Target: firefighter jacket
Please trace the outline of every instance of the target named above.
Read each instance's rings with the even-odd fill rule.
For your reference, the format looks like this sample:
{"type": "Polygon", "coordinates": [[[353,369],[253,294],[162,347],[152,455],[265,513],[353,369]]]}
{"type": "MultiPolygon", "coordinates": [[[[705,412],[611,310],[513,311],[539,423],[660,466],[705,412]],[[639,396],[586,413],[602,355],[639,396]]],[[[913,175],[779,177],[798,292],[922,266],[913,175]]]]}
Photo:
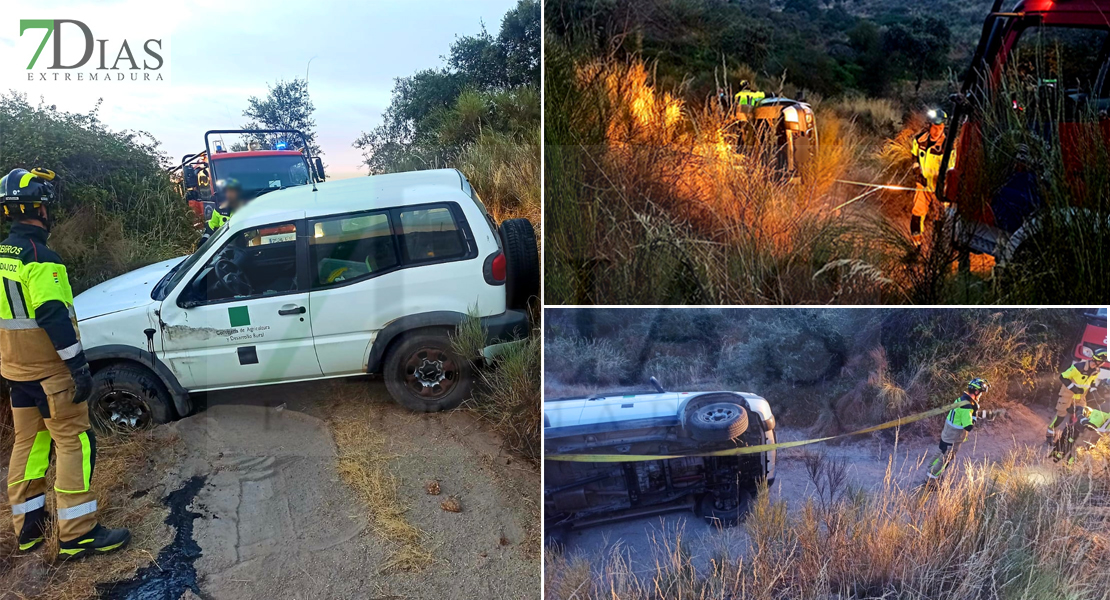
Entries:
{"type": "Polygon", "coordinates": [[[3,288],[0,298],[0,375],[12,381],[22,382],[37,381],[68,372],[67,362],[80,365],[85,359],[73,310],[73,296],[66,269],[58,255],[46,246],[47,232],[40,227],[18,222],[12,225],[9,237],[0,243],[0,282],[3,288]]]}

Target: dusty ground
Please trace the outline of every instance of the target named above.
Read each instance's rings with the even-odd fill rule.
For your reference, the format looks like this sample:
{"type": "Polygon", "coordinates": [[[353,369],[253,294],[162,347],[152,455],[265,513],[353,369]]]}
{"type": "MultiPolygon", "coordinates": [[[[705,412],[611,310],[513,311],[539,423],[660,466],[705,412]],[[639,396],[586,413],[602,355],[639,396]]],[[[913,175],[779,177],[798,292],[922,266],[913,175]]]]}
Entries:
{"type": "Polygon", "coordinates": [[[157,515],[169,524],[162,527],[162,545],[145,554],[153,561],[131,578],[98,587],[103,598],[351,598],[534,598],[539,596],[538,509],[539,475],[535,468],[502,452],[499,440],[466,411],[429,415],[413,414],[393,405],[380,380],[283,385],[210,394],[206,411],[155,430],[165,444],[154,444],[154,458],[162,467],[134,484],[165,505],[157,515]],[[418,544],[431,554],[431,562],[415,572],[388,568],[397,544],[377,534],[365,502],[336,472],[337,448],[328,422],[340,407],[364,420],[366,427],[384,436],[384,459],[405,519],[420,531],[418,544]],[[447,513],[440,504],[453,495],[463,511],[447,513]],[[438,480],[441,495],[427,495],[425,484],[438,480]],[[358,407],[337,405],[336,396],[358,407]]]}
{"type": "MultiPolygon", "coordinates": [[[[875,492],[882,487],[889,467],[893,480],[906,487],[925,481],[925,461],[936,449],[936,439],[920,437],[895,441],[893,435],[878,435],[851,438],[845,443],[824,443],[780,451],[778,455],[776,482],[770,489],[771,499],[785,501],[791,509],[797,509],[816,493],[804,463],[805,453],[819,453],[829,460],[844,461],[849,485],[875,492]]],[[[677,512],[666,515],[635,519],[573,531],[566,538],[566,551],[599,558],[618,551],[629,557],[635,570],[643,574],[654,573],[656,561],[668,562],[666,558],[655,554],[662,548],[674,547],[674,540],[679,539],[695,566],[703,569],[712,558],[726,551],[731,556],[741,555],[749,540],[743,526],[721,531],[698,518],[691,512],[677,512]]],[[[996,461],[1004,459],[1012,451],[1029,450],[1047,455],[1048,449],[1044,442],[1044,430],[1052,410],[1007,404],[1005,414],[975,429],[960,452],[962,461],[996,461]]],[[[780,426],[779,441],[801,440],[809,437],[805,432],[780,426]]]]}

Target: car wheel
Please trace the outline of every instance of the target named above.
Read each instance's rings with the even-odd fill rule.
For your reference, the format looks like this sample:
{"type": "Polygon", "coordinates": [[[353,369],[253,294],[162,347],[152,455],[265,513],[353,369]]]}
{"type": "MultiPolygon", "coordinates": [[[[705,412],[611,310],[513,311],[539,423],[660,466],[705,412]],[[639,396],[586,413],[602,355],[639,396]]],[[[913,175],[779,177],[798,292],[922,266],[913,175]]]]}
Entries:
{"type": "Polygon", "coordinates": [[[747,410],[736,402],[724,400],[705,400],[692,402],[686,409],[684,417],[684,428],[688,435],[695,440],[702,442],[726,442],[737,438],[747,430],[749,422],[747,410]]]}
{"type": "Polygon", "coordinates": [[[88,400],[91,425],[100,434],[126,434],[149,429],[158,424],[170,422],[174,415],[170,395],[161,380],[154,374],[145,368],[123,364],[115,364],[96,372],[93,377],[93,390],[88,400]]]}
{"type": "Polygon", "coordinates": [[[751,491],[744,489],[740,489],[733,496],[718,498],[714,493],[705,493],[698,502],[698,516],[702,517],[710,525],[723,528],[736,526],[741,522],[749,510],[752,498],[751,491]]]}
{"type": "Polygon", "coordinates": [[[392,397],[403,406],[417,412],[434,412],[455,408],[470,396],[472,384],[472,364],[454,351],[449,336],[445,333],[408,333],[388,351],[383,372],[387,389],[392,397]]]}
{"type": "Polygon", "coordinates": [[[526,218],[504,220],[500,227],[500,235],[506,258],[506,304],[511,309],[527,309],[529,299],[539,295],[540,283],[540,271],[538,247],[533,226],[526,218]]]}

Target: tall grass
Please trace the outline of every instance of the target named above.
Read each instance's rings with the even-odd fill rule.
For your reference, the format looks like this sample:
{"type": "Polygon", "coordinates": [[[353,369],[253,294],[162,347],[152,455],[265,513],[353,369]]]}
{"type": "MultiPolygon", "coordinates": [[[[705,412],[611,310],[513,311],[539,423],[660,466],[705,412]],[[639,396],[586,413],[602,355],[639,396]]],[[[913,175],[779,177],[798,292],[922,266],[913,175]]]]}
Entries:
{"type": "MultiPolygon", "coordinates": [[[[1110,509],[1110,472],[1104,455],[1091,455],[1082,468],[1066,472],[1030,465],[1025,457],[1013,457],[998,465],[968,465],[965,471],[953,472],[938,488],[915,488],[900,484],[890,471],[881,489],[870,495],[828,485],[829,496],[810,500],[798,511],[787,511],[785,501],[772,501],[763,493],[744,525],[749,541],[710,558],[708,571],[696,569],[688,552],[675,551],[682,539],[659,540],[654,551],[661,558],[648,573],[634,571],[626,557],[618,553],[599,564],[552,549],[547,552],[545,574],[547,598],[554,600],[586,599],[637,600],[672,598],[720,599],[845,598],[900,600],[999,598],[1033,600],[1104,598],[1110,586],[1110,509]]],[[[815,464],[817,480],[835,481],[834,464],[815,464]]]]}
{"type": "Polygon", "coordinates": [[[766,140],[743,153],[737,151],[736,115],[719,109],[713,102],[694,107],[683,100],[683,91],[664,92],[654,89],[650,66],[640,61],[577,60],[570,51],[548,42],[546,217],[549,223],[546,257],[548,301],[555,303],[799,303],[901,301],[905,296],[879,266],[889,261],[888,244],[875,234],[876,220],[860,212],[837,213],[829,191],[856,151],[847,127],[829,111],[817,117],[823,152],[802,174],[802,183],[790,183],[773,171],[763,156],[775,150],[766,140]]]}

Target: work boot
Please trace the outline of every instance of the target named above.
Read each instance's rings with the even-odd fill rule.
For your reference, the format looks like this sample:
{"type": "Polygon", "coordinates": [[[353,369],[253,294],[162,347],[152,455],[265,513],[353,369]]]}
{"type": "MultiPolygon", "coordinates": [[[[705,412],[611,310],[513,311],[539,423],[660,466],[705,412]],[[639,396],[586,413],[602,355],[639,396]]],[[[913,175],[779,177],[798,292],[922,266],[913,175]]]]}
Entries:
{"type": "Polygon", "coordinates": [[[130,532],[127,528],[109,529],[98,524],[86,534],[73,540],[59,542],[59,560],[69,560],[83,558],[92,552],[99,553],[106,553],[121,549],[126,546],[130,539],[130,532]]]}
{"type": "Polygon", "coordinates": [[[44,542],[45,536],[45,524],[42,515],[42,511],[35,511],[28,515],[30,518],[23,525],[21,534],[18,539],[18,552],[22,554],[27,554],[35,550],[44,542]]]}
{"type": "Polygon", "coordinates": [[[1055,443],[1055,438],[1056,434],[1054,428],[1048,427],[1046,435],[1046,443],[1051,445],[1055,443]]]}

